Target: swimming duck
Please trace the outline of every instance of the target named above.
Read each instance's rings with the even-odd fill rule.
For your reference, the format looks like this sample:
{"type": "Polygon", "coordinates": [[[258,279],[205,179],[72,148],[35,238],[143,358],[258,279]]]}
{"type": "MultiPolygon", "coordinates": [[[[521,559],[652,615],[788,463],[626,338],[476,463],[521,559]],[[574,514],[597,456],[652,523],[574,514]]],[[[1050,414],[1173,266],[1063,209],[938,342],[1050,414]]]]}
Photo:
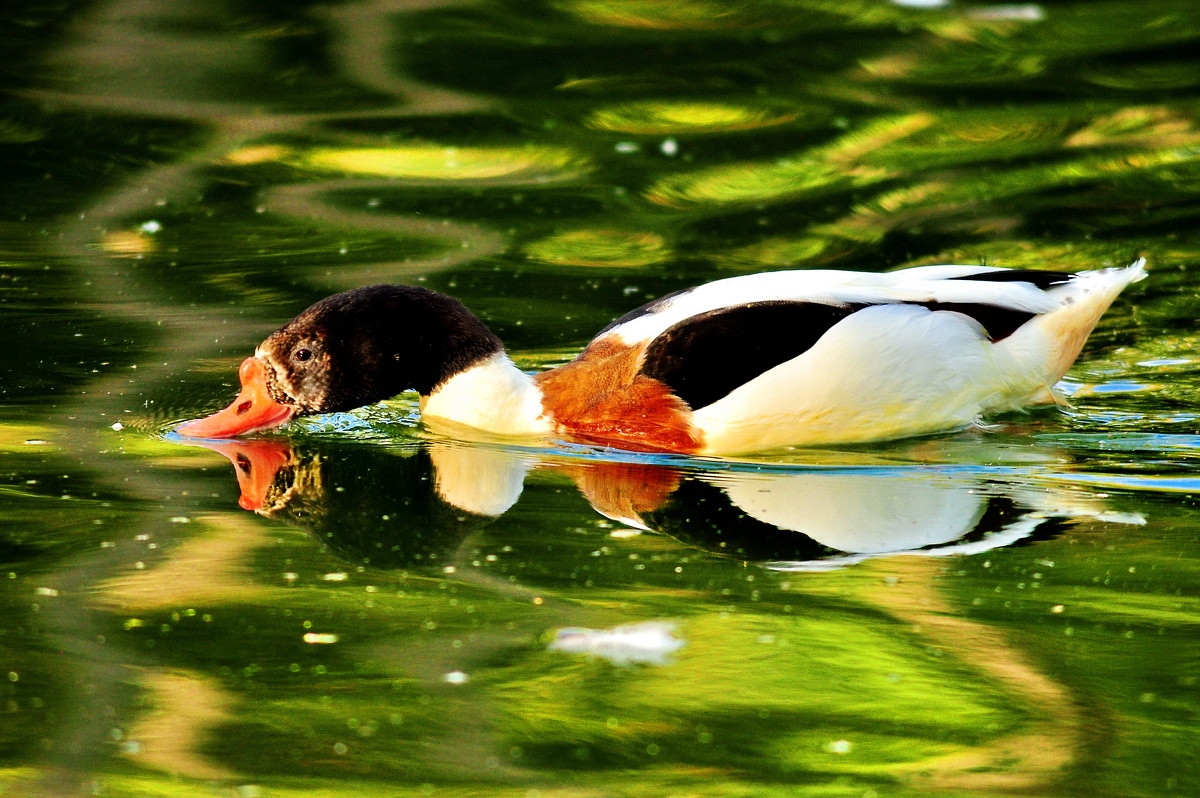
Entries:
{"type": "Polygon", "coordinates": [[[785,446],[876,441],[964,428],[987,414],[1061,400],[1052,388],[1074,361],[1099,318],[1125,286],[1145,276],[1143,258],[1126,267],[1073,273],[959,265],[922,266],[885,273],[808,270],[770,272],[727,278],[665,296],[627,313],[603,329],[572,362],[532,376],[514,366],[496,335],[456,299],[418,286],[380,285],[357,288],[322,299],[266,339],[240,366],[241,393],[228,408],[176,428],[181,435],[222,439],[276,426],[296,416],[350,410],[414,389],[424,418],[497,435],[529,438],[555,436],[635,450],[709,454],[743,453],[785,446]]]}

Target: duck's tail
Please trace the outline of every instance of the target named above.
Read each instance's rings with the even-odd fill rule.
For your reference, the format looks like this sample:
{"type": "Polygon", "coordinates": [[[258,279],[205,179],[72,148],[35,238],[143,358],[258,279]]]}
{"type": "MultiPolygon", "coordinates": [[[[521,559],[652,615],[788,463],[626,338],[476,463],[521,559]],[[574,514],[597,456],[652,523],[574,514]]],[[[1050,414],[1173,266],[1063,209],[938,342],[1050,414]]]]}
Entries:
{"type": "Polygon", "coordinates": [[[1101,317],[1125,287],[1146,277],[1145,258],[1139,258],[1127,267],[1102,269],[1077,273],[1068,283],[1051,290],[1061,301],[1060,307],[1035,319],[1025,326],[1030,334],[1022,341],[1012,341],[1025,350],[1024,355],[1034,354],[1029,349],[1042,349],[1041,356],[1045,393],[1039,393],[1036,401],[1057,401],[1049,388],[1062,378],[1080,354],[1084,344],[1101,317]]]}

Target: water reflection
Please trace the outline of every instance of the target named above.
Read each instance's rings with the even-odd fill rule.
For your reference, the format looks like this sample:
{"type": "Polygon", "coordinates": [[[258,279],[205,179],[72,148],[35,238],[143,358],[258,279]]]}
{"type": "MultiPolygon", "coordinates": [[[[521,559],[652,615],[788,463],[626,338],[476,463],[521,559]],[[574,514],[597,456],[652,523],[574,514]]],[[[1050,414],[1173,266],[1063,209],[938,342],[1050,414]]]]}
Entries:
{"type": "Polygon", "coordinates": [[[685,645],[685,641],[676,636],[677,623],[666,621],[649,621],[600,630],[575,627],[569,627],[558,630],[547,650],[575,654],[583,654],[604,659],[616,665],[623,666],[635,664],[666,665],[671,663],[673,654],[685,645]]]}
{"type": "Polygon", "coordinates": [[[603,130],[641,134],[711,133],[749,130],[793,123],[803,116],[805,125],[812,127],[828,120],[829,110],[815,106],[802,107],[741,104],[668,101],[641,101],[596,109],[584,124],[603,130]]]}
{"type": "Polygon", "coordinates": [[[549,452],[435,440],[398,449],[267,438],[263,439],[186,442],[218,451],[235,466],[242,508],[303,527],[346,560],[387,569],[449,563],[466,535],[512,508],[520,498],[527,475],[535,470],[568,477],[597,513],[637,531],[659,532],[705,552],[766,563],[778,570],[827,570],[878,557],[900,555],[943,556],[966,554],[1053,537],[1075,519],[1096,518],[1111,522],[1141,524],[1141,516],[1112,513],[1100,501],[1034,480],[1027,471],[969,466],[872,466],[774,467],[765,465],[605,460],[598,457],[569,457],[549,452]]]}

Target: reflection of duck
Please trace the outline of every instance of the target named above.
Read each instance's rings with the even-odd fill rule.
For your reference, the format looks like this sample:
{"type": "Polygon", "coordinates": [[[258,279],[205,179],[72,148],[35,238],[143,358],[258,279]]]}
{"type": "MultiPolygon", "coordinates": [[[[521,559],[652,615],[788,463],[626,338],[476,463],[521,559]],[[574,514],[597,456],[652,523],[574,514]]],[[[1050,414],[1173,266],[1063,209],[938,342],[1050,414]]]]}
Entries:
{"type": "Polygon", "coordinates": [[[929,266],[882,274],[827,271],[791,271],[732,277],[668,296],[626,314],[601,332],[573,362],[531,378],[516,368],[493,333],[456,300],[420,287],[380,285],[356,289],[321,300],[264,341],[241,366],[242,393],[225,411],[180,426],[180,433],[195,437],[227,437],[279,425],[294,416],[351,409],[415,388],[425,416],[496,434],[528,436],[562,435],[634,449],[708,453],[751,451],[792,444],[878,440],[964,427],[984,414],[1055,400],[1050,388],[1074,361],[1093,326],[1121,289],[1145,274],[1141,259],[1129,267],[1071,274],[974,266],[929,266]]]}
{"type": "Polygon", "coordinates": [[[883,555],[972,553],[1058,533],[1069,519],[1095,516],[1116,521],[1141,521],[1109,513],[1093,501],[1026,485],[1002,474],[921,466],[707,471],[643,462],[542,459],[504,449],[438,442],[401,457],[386,449],[329,446],[299,454],[281,440],[204,442],[232,460],[242,488],[241,505],[267,516],[285,515],[316,533],[343,556],[377,565],[436,564],[471,530],[508,510],[519,498],[526,474],[535,467],[568,474],[597,512],[633,527],[664,533],[711,552],[798,569],[833,567],[883,555]]]}

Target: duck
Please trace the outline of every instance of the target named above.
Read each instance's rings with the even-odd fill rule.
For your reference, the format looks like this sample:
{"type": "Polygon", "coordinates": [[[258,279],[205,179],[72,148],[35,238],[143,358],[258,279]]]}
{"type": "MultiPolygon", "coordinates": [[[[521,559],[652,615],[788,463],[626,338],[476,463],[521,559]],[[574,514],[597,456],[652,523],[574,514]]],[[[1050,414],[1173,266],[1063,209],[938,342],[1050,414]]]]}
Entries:
{"type": "Polygon", "coordinates": [[[1071,272],[975,265],[930,265],[881,272],[786,270],[728,277],[666,295],[630,311],[605,327],[572,361],[532,375],[515,366],[498,337],[457,299],[420,286],[383,284],[353,288],[318,301],[264,340],[239,368],[240,393],[227,408],[175,428],[182,437],[222,439],[275,428],[298,416],[347,411],[415,389],[424,423],[465,435],[481,434],[509,439],[558,439],[634,451],[708,455],[742,454],[796,446],[866,443],[966,429],[988,416],[1040,404],[1065,402],[1054,387],[1078,357],[1092,329],[1123,289],[1146,276],[1144,258],[1128,266],[1071,272]]]}

